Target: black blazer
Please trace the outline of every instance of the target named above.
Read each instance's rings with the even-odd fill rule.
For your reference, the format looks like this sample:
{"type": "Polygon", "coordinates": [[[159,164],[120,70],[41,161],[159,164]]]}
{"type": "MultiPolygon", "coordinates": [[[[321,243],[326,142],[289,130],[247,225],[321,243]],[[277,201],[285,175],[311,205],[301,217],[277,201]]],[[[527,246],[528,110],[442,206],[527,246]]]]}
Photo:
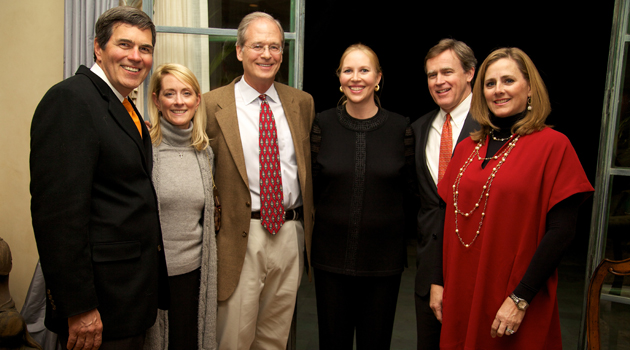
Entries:
{"type": "MultiPolygon", "coordinates": [[[[443,233],[445,214],[445,203],[440,201],[436,186],[427,166],[425,149],[431,125],[438,114],[439,108],[428,113],[417,120],[412,125],[416,139],[415,151],[416,161],[416,171],[420,201],[420,208],[417,219],[418,240],[417,245],[417,271],[415,285],[415,292],[422,297],[429,293],[431,284],[443,284],[442,277],[442,255],[443,233]]],[[[471,132],[479,129],[479,125],[469,113],[466,118],[457,142],[458,143],[468,137],[471,132]]]]}
{"type": "Polygon", "coordinates": [[[147,128],[142,123],[142,138],[125,108],[108,85],[85,66],[81,66],[75,75],[52,87],[44,96],[36,109],[31,126],[30,183],[32,222],[47,289],[46,327],[58,333],[67,334],[67,318],[97,307],[103,321],[103,340],[139,335],[154,324],[159,304],[164,309],[168,303],[168,290],[166,268],[157,208],[156,194],[151,181],[152,159],[151,141],[147,128]]]}

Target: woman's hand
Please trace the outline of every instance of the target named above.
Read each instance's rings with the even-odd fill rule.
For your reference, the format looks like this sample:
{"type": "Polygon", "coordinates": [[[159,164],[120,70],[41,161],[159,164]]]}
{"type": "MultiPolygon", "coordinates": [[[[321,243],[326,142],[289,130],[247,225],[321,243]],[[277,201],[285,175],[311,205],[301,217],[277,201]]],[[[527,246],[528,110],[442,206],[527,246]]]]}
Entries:
{"type": "Polygon", "coordinates": [[[526,311],[524,310],[519,310],[513,300],[509,297],[507,297],[498,311],[491,328],[491,334],[492,338],[501,337],[504,335],[511,335],[516,333],[525,315],[526,311]]]}
{"type": "Polygon", "coordinates": [[[439,285],[432,284],[430,291],[430,306],[434,313],[437,319],[442,323],[442,307],[443,295],[444,287],[439,285]]]}

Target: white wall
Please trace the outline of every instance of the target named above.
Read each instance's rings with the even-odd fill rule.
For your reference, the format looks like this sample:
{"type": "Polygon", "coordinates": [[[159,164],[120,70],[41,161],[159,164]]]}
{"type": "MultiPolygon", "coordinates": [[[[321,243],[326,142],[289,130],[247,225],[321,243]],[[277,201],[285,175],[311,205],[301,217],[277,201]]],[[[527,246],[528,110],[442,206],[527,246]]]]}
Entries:
{"type": "Polygon", "coordinates": [[[63,79],[63,46],[64,0],[22,0],[18,1],[2,1],[0,13],[0,47],[3,51],[0,55],[0,67],[4,67],[0,74],[0,126],[0,235],[10,246],[13,259],[13,267],[10,277],[10,291],[19,311],[22,307],[38,257],[30,218],[29,168],[28,164],[30,144],[30,126],[33,113],[40,99],[51,86],[63,79]]]}

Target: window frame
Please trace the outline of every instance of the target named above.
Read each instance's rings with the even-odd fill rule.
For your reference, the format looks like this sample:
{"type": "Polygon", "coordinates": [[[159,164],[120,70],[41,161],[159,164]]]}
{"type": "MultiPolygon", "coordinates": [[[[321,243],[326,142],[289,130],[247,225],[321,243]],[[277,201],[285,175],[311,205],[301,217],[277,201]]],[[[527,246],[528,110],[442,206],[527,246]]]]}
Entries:
{"type": "MultiPolygon", "coordinates": [[[[286,31],[286,26],[284,29],[285,42],[289,47],[289,58],[287,63],[289,66],[289,85],[298,89],[302,90],[303,86],[304,39],[305,19],[305,0],[291,0],[290,19],[289,30],[293,29],[293,31],[286,31]]],[[[169,26],[156,26],[156,33],[163,33],[184,34],[205,35],[210,40],[215,39],[224,41],[232,39],[236,42],[237,33],[237,29],[209,28],[179,27],[169,26]]],[[[148,110],[148,86],[153,70],[153,66],[143,84],[146,88],[143,89],[144,112],[148,110]]],[[[146,13],[153,19],[154,8],[154,1],[143,1],[142,10],[146,13]]]]}
{"type": "MultiPolygon", "coordinates": [[[[615,142],[620,118],[620,103],[626,69],[626,65],[630,66],[630,1],[616,0],[611,35],[607,74],[600,133],[600,142],[593,199],[593,203],[587,261],[580,336],[580,343],[577,348],[586,349],[586,307],[588,295],[588,288],[593,272],[605,256],[613,178],[621,176],[630,176],[630,168],[615,167],[612,162],[616,152],[615,142]]],[[[602,294],[602,300],[607,300],[630,305],[630,298],[622,297],[616,297],[602,294]]]]}

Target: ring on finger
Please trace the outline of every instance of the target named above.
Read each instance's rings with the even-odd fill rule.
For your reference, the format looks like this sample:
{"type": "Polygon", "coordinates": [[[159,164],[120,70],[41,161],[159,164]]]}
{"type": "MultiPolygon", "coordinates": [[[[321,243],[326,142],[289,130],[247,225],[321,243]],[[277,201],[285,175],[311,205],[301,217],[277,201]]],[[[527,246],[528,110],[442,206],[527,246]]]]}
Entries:
{"type": "Polygon", "coordinates": [[[506,328],[506,333],[507,335],[511,335],[515,333],[515,331],[509,328],[506,328]]]}

